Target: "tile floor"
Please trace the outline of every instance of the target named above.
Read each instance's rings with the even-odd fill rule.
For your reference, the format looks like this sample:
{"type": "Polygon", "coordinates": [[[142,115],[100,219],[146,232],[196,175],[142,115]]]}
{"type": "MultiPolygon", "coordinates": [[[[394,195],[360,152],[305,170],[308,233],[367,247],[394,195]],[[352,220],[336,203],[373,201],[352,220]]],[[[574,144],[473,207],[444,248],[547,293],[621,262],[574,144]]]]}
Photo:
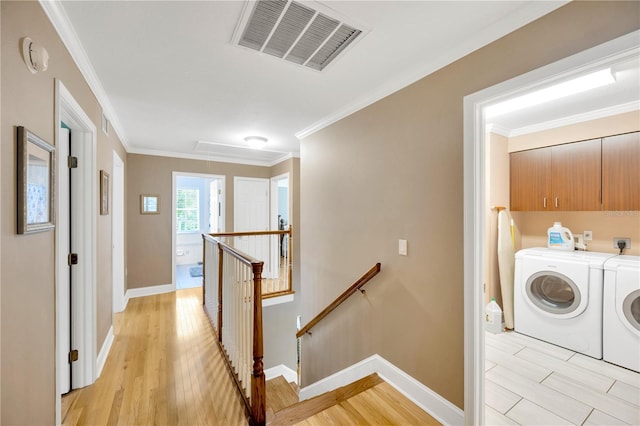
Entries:
{"type": "Polygon", "coordinates": [[[176,265],[176,289],[182,289],[189,288],[198,287],[202,285],[202,276],[196,277],[191,277],[190,274],[189,269],[199,265],[193,264],[187,265],[176,265]]]}
{"type": "Polygon", "coordinates": [[[554,345],[513,332],[507,332],[496,335],[485,332],[486,370],[485,391],[485,424],[493,425],[640,425],[640,374],[554,345]]]}

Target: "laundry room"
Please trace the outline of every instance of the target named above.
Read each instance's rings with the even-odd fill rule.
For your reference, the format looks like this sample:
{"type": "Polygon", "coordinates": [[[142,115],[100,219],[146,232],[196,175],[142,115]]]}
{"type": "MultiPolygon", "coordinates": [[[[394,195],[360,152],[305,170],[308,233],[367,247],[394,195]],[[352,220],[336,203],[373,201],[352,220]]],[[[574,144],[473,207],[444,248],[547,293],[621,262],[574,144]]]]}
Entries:
{"type": "Polygon", "coordinates": [[[614,82],[548,104],[492,116],[492,111],[486,111],[485,180],[486,195],[485,230],[485,362],[486,423],[522,418],[522,410],[527,410],[527,417],[580,424],[640,423],[640,249],[640,98],[638,57],[605,70],[614,82]],[[497,312],[502,321],[499,327],[493,327],[492,315],[497,312]]]}

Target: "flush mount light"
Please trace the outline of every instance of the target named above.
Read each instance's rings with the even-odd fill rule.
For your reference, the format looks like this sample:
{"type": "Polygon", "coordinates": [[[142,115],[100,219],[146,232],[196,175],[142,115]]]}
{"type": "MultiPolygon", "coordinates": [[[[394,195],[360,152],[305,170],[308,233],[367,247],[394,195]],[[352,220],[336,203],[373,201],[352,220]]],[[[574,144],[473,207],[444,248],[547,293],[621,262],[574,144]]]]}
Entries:
{"type": "Polygon", "coordinates": [[[489,106],[485,110],[485,114],[486,118],[492,118],[501,115],[561,98],[586,91],[609,84],[614,83],[615,79],[610,68],[592,73],[521,96],[499,103],[489,106]]]}
{"type": "Polygon", "coordinates": [[[32,38],[25,37],[22,44],[23,58],[30,72],[34,74],[40,71],[46,71],[48,67],[49,56],[47,51],[44,47],[33,42],[32,38]]]}
{"type": "Polygon", "coordinates": [[[259,136],[249,136],[244,138],[244,139],[251,148],[256,149],[261,149],[265,147],[268,140],[267,138],[259,136]]]}

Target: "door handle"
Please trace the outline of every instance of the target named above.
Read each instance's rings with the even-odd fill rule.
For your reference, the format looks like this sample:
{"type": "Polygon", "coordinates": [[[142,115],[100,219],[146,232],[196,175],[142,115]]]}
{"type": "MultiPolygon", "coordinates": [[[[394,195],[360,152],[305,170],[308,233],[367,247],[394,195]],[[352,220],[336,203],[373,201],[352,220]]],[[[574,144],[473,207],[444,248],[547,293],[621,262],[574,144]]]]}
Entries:
{"type": "Polygon", "coordinates": [[[558,208],[558,197],[555,197],[555,207],[558,208]]]}
{"type": "Polygon", "coordinates": [[[543,206],[546,210],[547,206],[547,198],[545,197],[543,197],[543,206]]]}

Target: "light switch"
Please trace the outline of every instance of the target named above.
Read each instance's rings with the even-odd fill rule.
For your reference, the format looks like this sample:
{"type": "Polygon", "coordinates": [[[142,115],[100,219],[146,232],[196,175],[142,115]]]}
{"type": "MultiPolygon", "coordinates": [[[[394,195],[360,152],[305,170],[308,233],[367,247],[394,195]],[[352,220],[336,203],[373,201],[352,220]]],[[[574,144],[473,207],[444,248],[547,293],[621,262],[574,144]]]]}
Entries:
{"type": "Polygon", "coordinates": [[[400,239],[398,249],[399,255],[407,256],[407,240],[400,239]]]}

